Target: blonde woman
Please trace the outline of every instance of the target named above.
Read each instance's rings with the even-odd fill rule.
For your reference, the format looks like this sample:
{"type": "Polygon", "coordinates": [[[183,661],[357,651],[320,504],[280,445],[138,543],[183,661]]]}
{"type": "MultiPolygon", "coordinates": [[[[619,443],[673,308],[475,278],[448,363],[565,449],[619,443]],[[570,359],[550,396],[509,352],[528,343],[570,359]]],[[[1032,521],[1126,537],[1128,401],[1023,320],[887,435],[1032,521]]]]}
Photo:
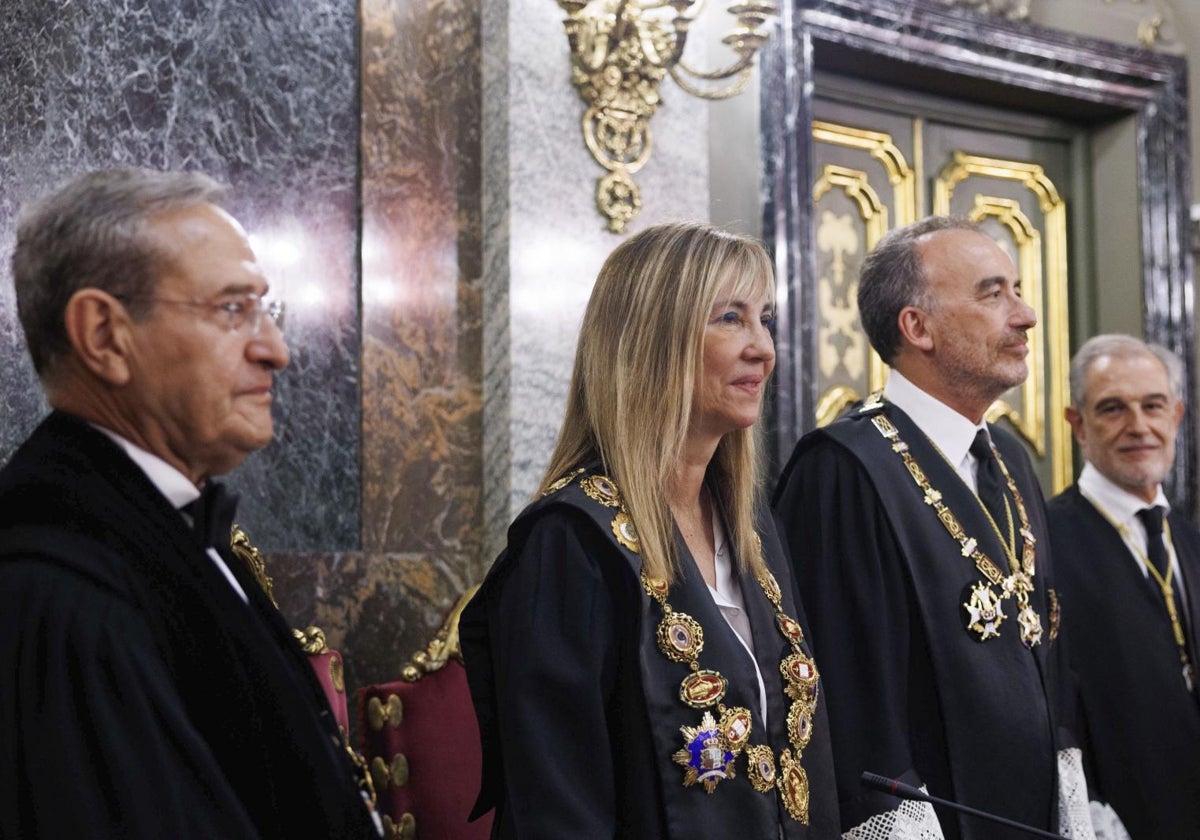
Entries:
{"type": "Polygon", "coordinates": [[[837,837],[838,823],[825,711],[783,549],[760,495],[754,429],[775,358],[772,336],[773,265],[760,244],[701,224],[653,226],[620,245],[602,267],[583,320],[564,423],[536,499],[512,524],[506,548],[463,617],[462,638],[484,749],[484,779],[477,812],[496,806],[493,836],[501,838],[770,838],[837,837]]]}

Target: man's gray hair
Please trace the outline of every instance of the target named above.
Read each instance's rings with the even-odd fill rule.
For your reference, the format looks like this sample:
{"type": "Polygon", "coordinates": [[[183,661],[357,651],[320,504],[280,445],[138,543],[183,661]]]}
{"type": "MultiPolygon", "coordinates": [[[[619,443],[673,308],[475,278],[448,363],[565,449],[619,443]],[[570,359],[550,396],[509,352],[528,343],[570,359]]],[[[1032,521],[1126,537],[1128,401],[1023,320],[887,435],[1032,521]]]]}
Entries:
{"type": "Polygon", "coordinates": [[[981,232],[979,225],[964,217],[931,216],[888,232],[864,259],[860,272],[857,300],[862,326],[872,346],[885,363],[890,364],[901,345],[898,317],[902,309],[909,306],[931,309],[934,302],[929,298],[923,266],[916,250],[917,240],[930,233],[956,229],[981,232]]]}
{"type": "Polygon", "coordinates": [[[1179,356],[1171,350],[1156,344],[1149,343],[1128,334],[1102,334],[1090,338],[1078,349],[1071,362],[1069,376],[1071,403],[1076,409],[1083,409],[1086,398],[1086,376],[1092,365],[1101,357],[1130,358],[1149,354],[1158,359],[1163,365],[1167,373],[1171,397],[1178,399],[1182,397],[1184,366],[1179,356]]]}
{"type": "Polygon", "coordinates": [[[158,245],[144,234],[147,220],[158,212],[206,203],[219,203],[225,188],[209,177],[197,172],[163,172],[141,169],[116,169],[93,172],[73,179],[48,196],[24,208],[20,214],[12,266],[18,313],[35,369],[43,379],[69,347],[64,320],[67,301],[82,288],[97,288],[127,302],[132,317],[144,318],[152,305],[142,299],[153,296],[165,256],[158,245]]]}

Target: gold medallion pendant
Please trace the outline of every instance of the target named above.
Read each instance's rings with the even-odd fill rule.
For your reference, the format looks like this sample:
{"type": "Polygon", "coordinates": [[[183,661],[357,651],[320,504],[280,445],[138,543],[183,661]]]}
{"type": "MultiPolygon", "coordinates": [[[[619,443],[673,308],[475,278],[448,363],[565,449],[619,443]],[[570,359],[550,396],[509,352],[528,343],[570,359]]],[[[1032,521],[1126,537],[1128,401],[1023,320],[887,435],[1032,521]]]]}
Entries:
{"type": "Polygon", "coordinates": [[[671,612],[664,616],[658,625],[657,638],[659,649],[672,661],[687,664],[697,657],[703,649],[704,641],[702,626],[694,619],[685,613],[671,612]]]}
{"type": "Polygon", "coordinates": [[[785,748],[780,755],[780,772],[776,782],[785,808],[793,819],[805,825],[809,824],[809,784],[806,773],[798,760],[792,759],[791,749],[785,748]]]}
{"type": "Polygon", "coordinates": [[[790,617],[780,611],[777,616],[777,621],[780,631],[787,640],[794,645],[798,645],[803,641],[804,637],[803,631],[799,623],[790,617]]]}
{"type": "Polygon", "coordinates": [[[767,793],[773,789],[776,779],[776,772],[774,756],[770,747],[764,744],[752,746],[746,751],[748,768],[748,776],[753,788],[760,793],[767,793]]]}
{"type": "Polygon", "coordinates": [[[722,715],[718,725],[718,729],[725,743],[735,754],[740,752],[746,747],[750,737],[752,728],[752,720],[750,711],[742,707],[735,707],[726,710],[722,715]]]}
{"type": "Polygon", "coordinates": [[[734,777],[734,761],[737,755],[729,747],[721,733],[711,712],[705,711],[699,727],[682,726],[680,730],[684,738],[685,746],[674,754],[673,761],[686,768],[684,784],[688,788],[699,781],[710,795],[721,780],[734,777]]]}
{"type": "Polygon", "coordinates": [[[611,526],[615,537],[622,546],[635,554],[640,553],[640,540],[636,529],[632,520],[625,511],[621,510],[615,515],[611,526]]]}
{"type": "Polygon", "coordinates": [[[980,642],[999,637],[999,627],[1006,617],[1003,608],[1001,596],[997,595],[987,583],[979,582],[970,588],[970,597],[962,605],[967,614],[966,627],[978,635],[980,642]]]}
{"type": "Polygon", "coordinates": [[[695,709],[702,709],[707,708],[719,702],[725,695],[727,688],[727,681],[719,672],[703,669],[692,672],[681,681],[680,690],[680,698],[687,705],[695,709]]]}
{"type": "MultiPolygon", "coordinates": [[[[791,704],[786,721],[789,740],[799,751],[805,748],[811,739],[813,726],[812,710],[809,708],[809,704],[802,701],[796,701],[791,704]]],[[[815,702],[811,705],[815,706],[815,702]]]]}
{"type": "Polygon", "coordinates": [[[780,662],[780,671],[785,680],[785,693],[794,700],[805,699],[812,696],[819,679],[819,675],[814,662],[801,651],[790,654],[780,662]]]}
{"type": "Polygon", "coordinates": [[[621,506],[621,498],[620,493],[615,484],[609,477],[599,474],[587,477],[580,481],[580,486],[589,497],[607,507],[615,508],[621,506]]]}

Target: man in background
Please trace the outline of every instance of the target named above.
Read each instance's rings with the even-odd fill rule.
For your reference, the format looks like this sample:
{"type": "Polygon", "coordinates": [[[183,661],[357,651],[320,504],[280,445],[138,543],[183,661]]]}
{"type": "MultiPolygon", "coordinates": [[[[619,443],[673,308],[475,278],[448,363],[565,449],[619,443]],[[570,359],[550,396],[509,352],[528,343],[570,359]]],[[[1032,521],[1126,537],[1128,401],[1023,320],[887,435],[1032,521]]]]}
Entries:
{"type": "Polygon", "coordinates": [[[1174,461],[1176,436],[1184,411],[1182,400],[1183,365],[1174,353],[1127,335],[1101,335],[1088,340],[1075,355],[1070,370],[1071,405],[1065,412],[1086,462],[1076,484],[1048,503],[1048,518],[1071,663],[1078,679],[1080,713],[1089,781],[1094,791],[1111,804],[1134,840],[1195,836],[1200,829],[1200,708],[1197,704],[1196,652],[1197,600],[1200,596],[1200,532],[1170,506],[1161,486],[1174,461]]]}
{"type": "Polygon", "coordinates": [[[983,821],[862,787],[863,771],[898,779],[935,795],[1044,830],[1091,836],[1079,754],[1057,727],[1065,716],[1056,687],[1060,669],[1042,496],[1027,455],[1011,435],[984,419],[994,400],[1027,378],[1027,334],[1036,324],[1011,258],[969,220],[931,217],[888,233],[863,262],[857,299],[864,330],[890,371],[885,389],[831,424],[802,438],[781,478],[773,504],[786,532],[826,689],[844,833],[852,837],[992,838],[1024,836],[983,821]]]}
{"type": "Polygon", "coordinates": [[[19,315],[36,371],[53,410],[0,473],[0,673],[0,837],[362,837],[378,835],[331,712],[292,632],[229,546],[234,501],[212,480],[272,440],[272,383],[289,358],[278,324],[282,306],[267,301],[268,284],[240,225],[217,205],[222,188],[201,174],[119,170],[84,175],[22,212],[12,264],[19,315]]]}

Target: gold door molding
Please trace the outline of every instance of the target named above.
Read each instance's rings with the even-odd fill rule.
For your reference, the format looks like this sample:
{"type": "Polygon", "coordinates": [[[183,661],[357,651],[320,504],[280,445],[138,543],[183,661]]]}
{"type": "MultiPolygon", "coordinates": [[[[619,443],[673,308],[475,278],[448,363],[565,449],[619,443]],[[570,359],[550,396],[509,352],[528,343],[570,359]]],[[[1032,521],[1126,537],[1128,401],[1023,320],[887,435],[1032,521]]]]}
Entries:
{"type": "Polygon", "coordinates": [[[883,166],[892,196],[891,212],[865,170],[825,163],[813,188],[813,206],[816,223],[815,238],[817,254],[827,257],[816,278],[819,316],[817,320],[818,375],[823,387],[815,410],[818,427],[833,421],[843,409],[884,384],[887,368],[869,344],[859,322],[856,299],[857,278],[847,276],[847,258],[865,256],[890,228],[889,215],[901,226],[916,219],[916,175],[890,134],[814,120],[813,139],[817,142],[862,151],[883,166]],[[829,206],[825,199],[834,191],[845,197],[853,211],[849,214],[829,206]],[[840,364],[856,384],[833,382],[840,364]],[[866,387],[859,393],[858,382],[866,387]]]}
{"type": "Polygon", "coordinates": [[[955,151],[952,162],[945,167],[935,182],[934,214],[949,214],[955,188],[972,175],[1017,183],[1033,194],[1044,217],[1044,238],[1016,200],[976,194],[968,217],[975,221],[994,219],[1011,234],[1025,297],[1038,316],[1039,326],[1029,333],[1032,362],[1027,380],[1020,388],[1020,409],[1001,399],[988,411],[989,422],[1005,416],[1040,457],[1046,456],[1048,439],[1054,493],[1069,486],[1073,478],[1072,454],[1064,416],[1069,361],[1067,304],[1068,299],[1066,205],[1040,165],[977,156],[955,151]]]}
{"type": "Polygon", "coordinates": [[[812,135],[814,141],[865,151],[884,166],[889,182],[893,188],[893,206],[897,226],[902,226],[916,220],[916,180],[914,171],[890,134],[846,126],[814,119],[812,135]]]}

